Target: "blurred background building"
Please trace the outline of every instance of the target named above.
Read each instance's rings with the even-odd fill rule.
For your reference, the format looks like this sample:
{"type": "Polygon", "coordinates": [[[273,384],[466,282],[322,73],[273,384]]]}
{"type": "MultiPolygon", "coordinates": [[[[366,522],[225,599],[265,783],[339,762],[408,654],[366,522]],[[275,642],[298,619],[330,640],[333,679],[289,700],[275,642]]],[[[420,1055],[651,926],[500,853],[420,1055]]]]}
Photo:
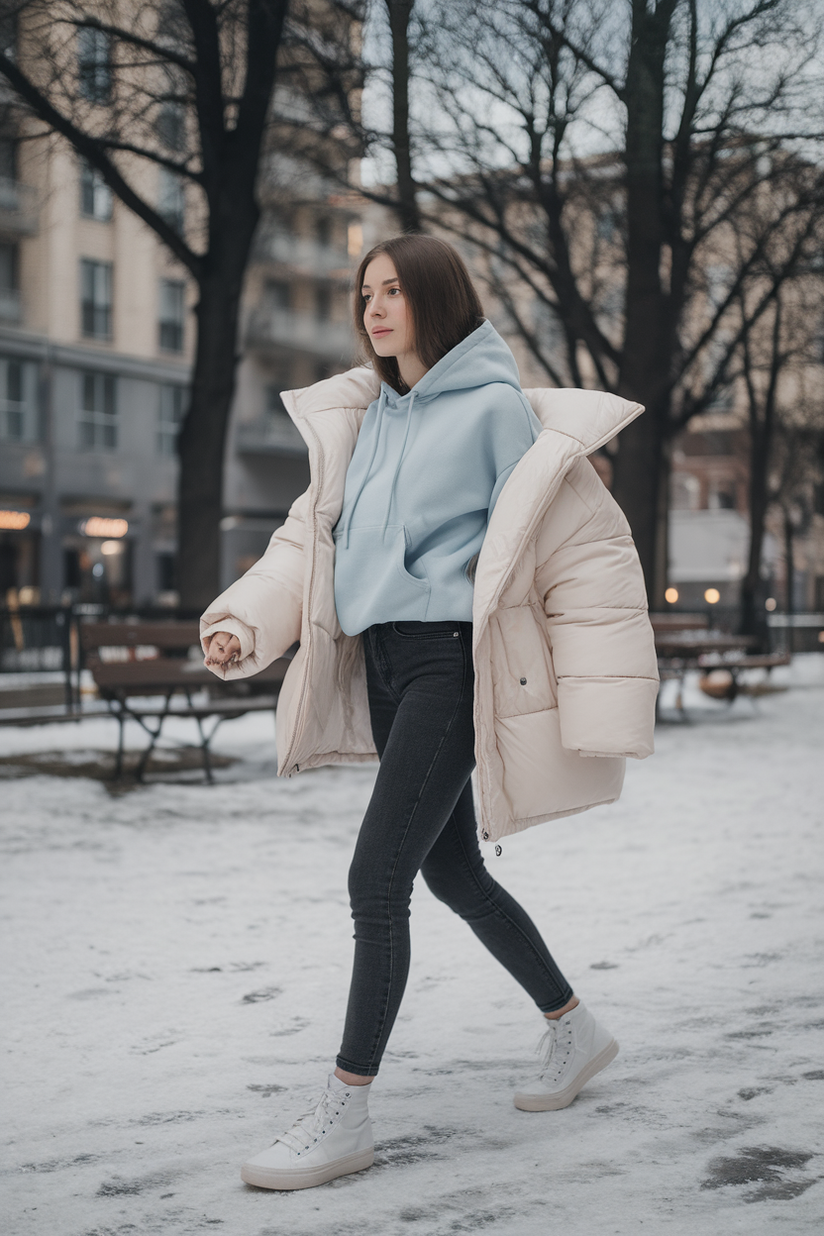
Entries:
{"type": "MultiPolygon", "coordinates": [[[[174,602],[176,434],[184,407],[195,330],[191,281],[144,225],[112,195],[101,179],[60,143],[35,155],[7,132],[0,139],[0,589],[15,591],[21,603],[82,601],[140,605],[174,602]]],[[[308,480],[307,453],[279,398],[281,390],[306,385],[350,365],[353,351],[349,296],[350,268],[361,252],[364,233],[356,202],[330,192],[318,177],[306,177],[303,196],[264,216],[246,286],[241,364],[227,458],[223,573],[227,582],[254,561],[308,480]]],[[[182,222],[187,203],[182,188],[159,169],[155,200],[182,222]]]]}

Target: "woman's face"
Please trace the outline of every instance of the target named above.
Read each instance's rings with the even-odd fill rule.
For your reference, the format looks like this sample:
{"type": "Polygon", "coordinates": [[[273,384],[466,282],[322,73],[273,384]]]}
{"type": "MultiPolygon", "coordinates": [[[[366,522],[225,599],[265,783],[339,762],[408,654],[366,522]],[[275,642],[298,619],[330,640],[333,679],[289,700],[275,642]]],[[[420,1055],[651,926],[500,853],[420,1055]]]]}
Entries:
{"type": "Polygon", "coordinates": [[[385,254],[379,254],[367,266],[361,291],[364,302],[363,320],[375,353],[382,358],[395,357],[402,369],[404,358],[415,357],[411,313],[392,260],[385,254]]]}

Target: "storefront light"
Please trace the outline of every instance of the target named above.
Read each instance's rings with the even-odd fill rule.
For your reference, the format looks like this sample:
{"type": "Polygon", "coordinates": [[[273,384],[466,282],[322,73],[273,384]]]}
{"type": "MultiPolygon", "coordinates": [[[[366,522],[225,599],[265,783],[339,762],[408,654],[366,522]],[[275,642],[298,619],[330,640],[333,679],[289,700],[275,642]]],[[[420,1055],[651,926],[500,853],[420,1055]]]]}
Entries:
{"type": "Polygon", "coordinates": [[[121,518],[109,518],[93,516],[81,522],[79,529],[82,535],[98,538],[121,538],[127,535],[129,528],[128,521],[121,518]]]}
{"type": "Polygon", "coordinates": [[[707,603],[712,605],[718,603],[720,599],[720,593],[718,589],[714,588],[708,588],[704,593],[704,598],[707,603]]]}
{"type": "Polygon", "coordinates": [[[667,603],[673,604],[677,602],[679,598],[678,590],[674,587],[670,587],[666,589],[664,596],[667,603]]]}
{"type": "Polygon", "coordinates": [[[13,530],[22,530],[28,527],[31,521],[31,516],[29,512],[4,509],[0,511],[0,529],[13,530]]]}
{"type": "Polygon", "coordinates": [[[103,555],[114,555],[122,553],[124,549],[124,545],[122,541],[114,540],[107,540],[102,543],[100,548],[103,555]]]}
{"type": "Polygon", "coordinates": [[[767,611],[772,612],[776,610],[777,606],[777,602],[775,598],[770,597],[765,600],[765,607],[767,611]]]}

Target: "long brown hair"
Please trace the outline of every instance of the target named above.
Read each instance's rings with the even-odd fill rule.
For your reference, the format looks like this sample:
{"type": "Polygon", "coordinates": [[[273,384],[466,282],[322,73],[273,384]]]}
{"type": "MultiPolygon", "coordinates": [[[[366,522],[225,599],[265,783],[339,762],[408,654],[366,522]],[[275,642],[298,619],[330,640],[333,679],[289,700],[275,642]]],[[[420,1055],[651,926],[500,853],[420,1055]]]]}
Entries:
{"type": "Polygon", "coordinates": [[[451,245],[434,237],[418,234],[399,235],[377,244],[364,257],[357,272],[354,293],[355,328],[365,354],[380,378],[400,392],[406,390],[395,357],[381,357],[376,354],[363,320],[366,305],[362,292],[366,269],[375,257],[384,254],[392,261],[411,316],[415,352],[428,370],[484,321],[482,305],[462,258],[451,245]]]}

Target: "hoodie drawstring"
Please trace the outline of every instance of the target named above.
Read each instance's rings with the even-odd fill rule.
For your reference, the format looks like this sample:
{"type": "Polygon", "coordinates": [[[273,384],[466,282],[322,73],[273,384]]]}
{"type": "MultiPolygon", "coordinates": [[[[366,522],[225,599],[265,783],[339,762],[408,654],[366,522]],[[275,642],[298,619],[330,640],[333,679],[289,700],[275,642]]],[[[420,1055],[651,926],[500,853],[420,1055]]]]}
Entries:
{"type": "Polygon", "coordinates": [[[388,501],[381,534],[381,540],[383,541],[389,522],[395,487],[407,443],[412,415],[412,410],[416,393],[413,389],[410,396],[402,445],[398,455],[395,469],[389,491],[388,501]]]}
{"type": "Polygon", "coordinates": [[[344,548],[349,549],[350,530],[355,507],[358,500],[368,479],[378,448],[383,416],[387,400],[386,388],[382,384],[378,404],[376,429],[373,438],[372,452],[367,467],[363,473],[360,485],[350,504],[348,516],[344,529],[344,548]]]}

